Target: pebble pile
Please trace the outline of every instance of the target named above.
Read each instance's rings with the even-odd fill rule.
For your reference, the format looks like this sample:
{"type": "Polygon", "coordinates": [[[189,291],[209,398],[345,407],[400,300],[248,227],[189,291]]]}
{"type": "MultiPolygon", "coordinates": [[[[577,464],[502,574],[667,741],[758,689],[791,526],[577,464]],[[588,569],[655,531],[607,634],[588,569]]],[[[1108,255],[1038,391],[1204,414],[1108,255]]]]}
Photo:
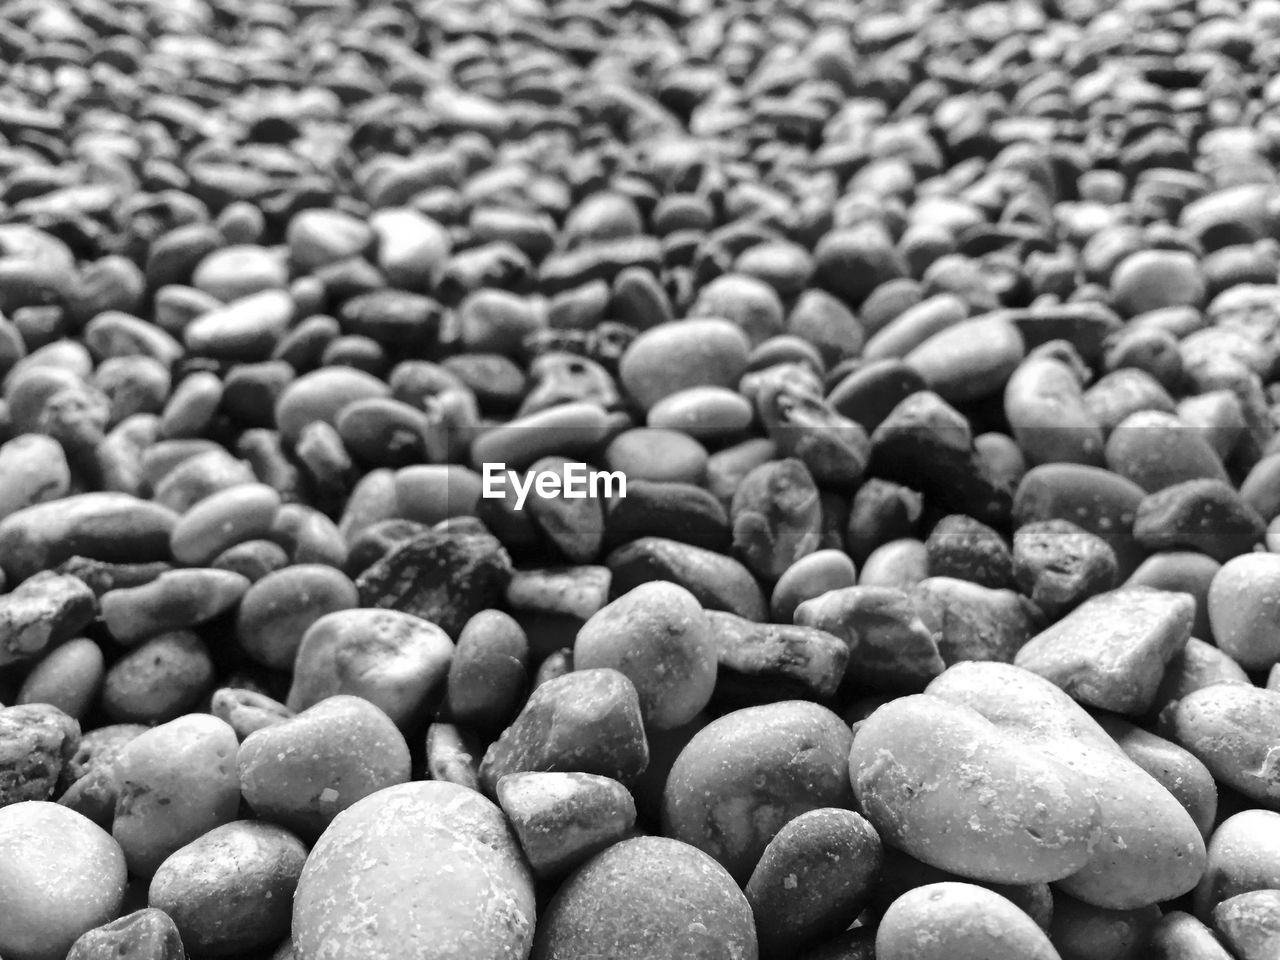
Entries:
{"type": "Polygon", "coordinates": [[[1280,957],[1280,0],[8,0],[0,3],[0,960],[1276,960],[1280,957]],[[582,465],[621,486],[582,497],[559,495],[582,465]]]}

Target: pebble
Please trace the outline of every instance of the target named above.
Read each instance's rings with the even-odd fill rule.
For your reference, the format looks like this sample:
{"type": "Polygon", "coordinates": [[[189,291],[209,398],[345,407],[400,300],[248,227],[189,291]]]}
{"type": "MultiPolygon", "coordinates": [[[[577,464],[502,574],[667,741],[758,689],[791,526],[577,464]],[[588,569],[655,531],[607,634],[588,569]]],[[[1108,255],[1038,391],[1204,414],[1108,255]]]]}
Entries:
{"type": "Polygon", "coordinates": [[[275,945],[290,934],[291,901],[308,853],[302,842],[283,828],[260,822],[240,820],[216,827],[170,855],[153,874],[148,891],[148,903],[173,918],[186,949],[205,955],[241,955],[245,952],[275,945]]]}
{"type": "Polygon", "coordinates": [[[1010,662],[1043,623],[1043,613],[1025,597],[1012,590],[994,589],[951,577],[929,576],[911,586],[909,596],[920,620],[932,634],[939,655],[948,666],[964,660],[1010,662]]]}
{"type": "Polygon", "coordinates": [[[767,601],[761,587],[746,567],[730,556],[668,538],[651,536],[637,539],[609,553],[604,562],[611,574],[611,596],[620,596],[646,582],[657,580],[669,581],[686,588],[706,610],[723,610],[760,622],[766,615],[767,601]]]}
{"type": "Polygon", "coordinates": [[[690,592],[676,584],[658,582],[641,584],[592,615],[578,632],[573,646],[574,670],[613,668],[628,678],[637,690],[643,721],[649,728],[668,729],[684,725],[708,704],[716,681],[716,654],[702,606],[690,592]]]}
{"type": "Polygon", "coordinates": [[[1240,894],[1262,889],[1276,889],[1280,878],[1280,849],[1277,845],[1280,814],[1269,810],[1250,809],[1226,818],[1218,825],[1208,844],[1208,866],[1194,894],[1194,911],[1197,917],[1206,922],[1211,920],[1213,910],[1222,902],[1240,894]]]}
{"type": "Polygon", "coordinates": [[[683,483],[697,484],[702,482],[707,469],[708,455],[704,446],[688,434],[672,429],[645,427],[623,431],[610,442],[604,453],[605,464],[611,470],[621,472],[625,477],[652,482],[683,483]]]}
{"type": "Polygon", "coordinates": [[[727,549],[730,541],[730,528],[728,515],[723,505],[708,491],[694,484],[673,482],[658,482],[628,477],[626,497],[615,497],[606,503],[605,520],[605,543],[610,549],[650,536],[660,536],[709,550],[720,551],[727,549]]]}
{"type": "Polygon", "coordinates": [[[74,942],[65,960],[94,960],[101,957],[125,957],[133,960],[184,960],[185,952],[179,931],[171,918],[164,911],[151,907],[132,912],[88,931],[74,942]]]}
{"type": "Polygon", "coordinates": [[[171,570],[144,585],[110,591],[101,597],[101,618],[114,639],[127,647],[167,631],[188,628],[212,620],[234,608],[251,585],[245,577],[227,571],[204,568],[171,570]]]}
{"type": "Polygon", "coordinates": [[[1197,550],[1222,563],[1249,552],[1264,538],[1266,527],[1262,520],[1239,496],[1233,487],[1225,481],[1202,479],[1175,483],[1147,495],[1139,505],[1135,515],[1133,529],[1135,541],[1149,550],[1190,549],[1197,550]]]}
{"type": "Polygon", "coordinates": [[[514,960],[528,955],[534,936],[535,900],[533,880],[516,839],[498,807],[478,793],[455,784],[429,781],[403,784],[378,791],[340,813],[311,850],[297,885],[292,916],[292,948],[298,960],[337,956],[385,960],[401,954],[407,944],[418,944],[426,951],[447,943],[459,960],[514,960]]]}
{"type": "Polygon", "coordinates": [[[1192,632],[1194,637],[1213,639],[1213,633],[1208,612],[1208,596],[1211,583],[1222,565],[1199,551],[1175,551],[1160,551],[1147,558],[1133,573],[1125,583],[1131,586],[1144,586],[1192,595],[1196,602],[1196,613],[1192,632]]]}
{"type": "Polygon", "coordinates": [[[648,409],[646,423],[651,428],[678,431],[700,441],[716,440],[736,436],[749,427],[754,417],[754,412],[749,402],[738,393],[723,387],[702,386],[688,388],[666,396],[648,409]]]}
{"type": "Polygon", "coordinates": [[[42,570],[0,598],[0,665],[37,657],[49,649],[72,637],[90,624],[97,612],[97,601],[89,587],[77,577],[42,570]]]}
{"type": "Polygon", "coordinates": [[[850,649],[844,640],[826,631],[799,625],[757,623],[724,611],[707,611],[706,615],[720,666],[715,699],[745,706],[803,697],[826,699],[836,692],[844,676],[850,649]]]}
{"type": "Polygon", "coordinates": [[[118,722],[161,722],[175,718],[196,705],[208,691],[214,680],[214,662],[207,647],[198,636],[188,631],[177,630],[163,633],[144,642],[115,662],[107,672],[102,687],[101,704],[105,715],[118,722]]]}
{"type": "Polygon", "coordinates": [[[356,585],[362,606],[394,609],[436,624],[450,637],[456,637],[469,619],[481,610],[498,606],[512,573],[510,558],[498,540],[486,533],[440,532],[434,530],[399,544],[359,576],[356,585]]]}
{"type": "Polygon", "coordinates": [[[988,960],[1061,960],[1060,955],[1044,932],[1020,909],[999,894],[969,883],[939,883],[924,886],[904,894],[886,912],[876,932],[875,953],[877,960],[935,960],[984,957],[988,960]]]}
{"type": "Polygon", "coordinates": [[[804,813],[787,823],[766,847],[745,888],[755,919],[761,954],[764,958],[792,955],[800,947],[836,935],[849,927],[867,902],[879,874],[883,858],[879,837],[870,823],[853,811],[826,807],[804,813]]]}
{"type": "Polygon", "coordinates": [[[763,581],[774,583],[795,562],[818,548],[821,507],[813,477],[803,462],[795,457],[762,464],[747,474],[735,492],[730,509],[734,550],[752,572],[763,581]]]}
{"type": "Polygon", "coordinates": [[[1170,910],[1152,927],[1148,948],[1152,960],[1176,960],[1181,957],[1190,957],[1196,960],[1231,960],[1231,956],[1209,928],[1189,914],[1179,910],[1170,910]]]}
{"type": "Polygon", "coordinates": [[[73,943],[88,931],[116,917],[124,898],[127,878],[124,853],[110,835],[84,817],[55,803],[35,800],[0,806],[0,895],[7,907],[0,923],[0,950],[20,960],[64,960],[73,943]]]}
{"type": "Polygon", "coordinates": [[[645,331],[633,341],[622,357],[619,368],[620,383],[629,395],[643,410],[648,411],[661,400],[684,389],[701,386],[717,386],[732,389],[746,370],[751,341],[741,329],[727,320],[694,318],[657,325],[645,331]]]}
{"type": "Polygon", "coordinates": [[[1276,746],[1277,718],[1280,714],[1280,694],[1242,684],[1224,682],[1189,692],[1167,710],[1167,735],[1198,758],[1210,771],[1218,782],[1227,785],[1267,808],[1280,807],[1280,792],[1273,769],[1276,746]]]}
{"type": "Polygon", "coordinates": [[[1215,644],[1246,670],[1267,670],[1280,660],[1280,556],[1270,553],[1250,553],[1231,559],[1215,572],[1208,589],[1207,610],[1215,644]]]}
{"type": "Polygon", "coordinates": [[[268,667],[287,670],[292,667],[304,634],[314,622],[328,614],[357,607],[360,600],[355,585],[347,576],[327,564],[293,564],[268,574],[247,587],[237,610],[235,632],[239,644],[252,658],[268,667]]]}
{"type": "Polygon", "coordinates": [[[213,693],[210,703],[210,713],[227,723],[235,730],[238,739],[243,742],[250,733],[293,717],[294,713],[279,702],[254,690],[223,687],[213,693]]]}
{"type": "Polygon", "coordinates": [[[941,519],[934,527],[925,543],[930,576],[954,577],[995,589],[999,589],[1009,586],[1013,580],[1012,558],[1008,544],[990,527],[965,515],[951,515],[941,519]]]}
{"type": "Polygon", "coordinates": [[[544,879],[561,877],[613,844],[625,840],[635,825],[636,813],[634,800],[625,787],[610,778],[584,773],[526,772],[506,775],[497,783],[497,798],[536,877],[544,879]]]}
{"type": "Polygon", "coordinates": [[[795,609],[805,601],[821,595],[827,591],[857,585],[857,572],[849,556],[839,549],[821,549],[800,558],[790,565],[777,580],[770,599],[770,614],[775,623],[786,624],[791,622],[795,609]]]}
{"type": "Polygon", "coordinates": [[[102,684],[104,672],[104,659],[100,646],[93,641],[83,637],[70,640],[54,649],[35,666],[23,682],[17,700],[18,704],[45,703],[56,707],[78,721],[83,721],[91,708],[102,684]]]}
{"type": "Polygon", "coordinates": [[[662,812],[663,834],[694,846],[715,858],[740,883],[746,883],[778,831],[796,816],[821,807],[852,808],[848,761],[851,733],[834,713],[816,704],[802,701],[787,701],[735,711],[711,722],[694,736],[675,761],[664,790],[662,812]]]}
{"type": "Polygon", "coordinates": [[[0,475],[6,478],[3,492],[0,492],[0,519],[37,504],[62,499],[70,490],[71,474],[63,448],[57,441],[42,434],[31,433],[19,435],[0,446],[0,475]]]}
{"type": "Polygon", "coordinates": [[[419,725],[431,703],[443,690],[455,645],[439,626],[415,615],[398,610],[358,607],[322,615],[305,630],[297,651],[286,706],[299,713],[330,697],[343,693],[363,697],[380,708],[403,730],[419,725]]]}
{"type": "Polygon", "coordinates": [[[168,559],[168,544],[177,515],[164,506],[121,493],[83,493],[19,510],[0,520],[0,565],[14,584],[18,583],[76,556],[111,562],[144,562],[168,559]]]}
{"type": "Polygon", "coordinates": [[[37,704],[0,707],[0,807],[25,801],[46,801],[52,799],[61,773],[76,751],[82,735],[79,722],[51,704],[37,704]]]}
{"type": "Polygon", "coordinates": [[[173,558],[180,563],[191,566],[207,565],[230,548],[246,541],[265,538],[271,531],[272,522],[282,501],[278,492],[266,484],[251,483],[233,487],[205,498],[183,514],[174,526],[171,536],[170,548],[173,558]]]}
{"type": "Polygon", "coordinates": [[[1165,668],[1190,637],[1195,603],[1188,595],[1142,588],[1124,588],[1093,597],[1024,645],[1014,660],[1015,665],[1051,680],[1083,704],[1139,717],[1151,708],[1165,668]]]}
{"type": "Polygon", "coordinates": [[[1153,492],[1190,480],[1206,479],[1227,482],[1228,477],[1219,457],[1201,433],[1188,428],[1173,415],[1156,411],[1144,411],[1127,416],[1113,431],[1106,443],[1106,464],[1117,474],[1131,480],[1147,491],[1153,492]]]}
{"type": "Polygon", "coordinates": [[[1086,465],[1053,463],[1032,467],[1018,484],[1013,503],[1013,518],[1017,526],[1039,521],[1064,519],[1107,541],[1115,551],[1121,577],[1129,575],[1145,557],[1145,551],[1138,547],[1131,534],[1135,514],[1145,495],[1143,488],[1132,481],[1103,469],[1086,465]]]}
{"type": "Polygon", "coordinates": [[[715,860],[689,844],[663,837],[639,837],[619,842],[587,862],[565,880],[540,920],[531,960],[551,960],[558,957],[606,956],[620,960],[638,960],[658,956],[693,956],[718,953],[733,960],[748,960],[759,955],[750,904],[728,873],[715,860]],[[672,890],[681,890],[681,897],[670,896],[672,890]]]}
{"type": "Polygon", "coordinates": [[[628,786],[642,773],[649,760],[639,696],[632,682],[619,671],[607,668],[576,670],[536,686],[517,717],[487,750],[480,767],[480,778],[485,792],[493,796],[498,782],[508,774],[523,772],[578,772],[610,777],[628,786]]]}
{"type": "Polygon", "coordinates": [[[446,700],[449,714],[455,722],[480,730],[501,730],[515,716],[528,685],[529,641],[519,623],[508,614],[498,610],[483,610],[469,620],[459,636],[448,674],[446,700]]]}
{"type": "Polygon", "coordinates": [[[215,716],[190,714],[156,726],[127,742],[114,764],[119,791],[110,832],[124,852],[131,876],[148,880],[171,854],[209,831],[235,819],[240,797],[234,759],[239,745],[234,730],[215,716]]]}
{"type": "MultiPolygon", "coordinates": [[[[1118,566],[1115,553],[1105,540],[1066,520],[1048,520],[1029,523],[1019,527],[1014,536],[1012,553],[1013,577],[1022,593],[1032,600],[1052,619],[1057,620],[1085,601],[1118,586],[1118,566]]],[[[1148,583],[1134,574],[1128,585],[1163,586],[1157,583],[1148,583]]]]}
{"type": "Polygon", "coordinates": [[[935,636],[922,620],[911,598],[903,589],[861,584],[855,587],[834,590],[801,604],[793,614],[796,624],[823,630],[845,640],[851,649],[846,675],[851,679],[883,690],[919,690],[946,668],[935,636]]]}
{"type": "Polygon", "coordinates": [[[1001,316],[975,318],[957,323],[928,337],[904,356],[905,363],[919,374],[927,388],[952,403],[967,402],[1000,393],[1023,359],[1026,351],[1023,338],[1017,327],[1001,316]]]}
{"type": "Polygon", "coordinates": [[[1214,925],[1235,955],[1243,960],[1264,960],[1280,948],[1280,891],[1264,890],[1242,894],[1220,904],[1214,911],[1214,925]]]}

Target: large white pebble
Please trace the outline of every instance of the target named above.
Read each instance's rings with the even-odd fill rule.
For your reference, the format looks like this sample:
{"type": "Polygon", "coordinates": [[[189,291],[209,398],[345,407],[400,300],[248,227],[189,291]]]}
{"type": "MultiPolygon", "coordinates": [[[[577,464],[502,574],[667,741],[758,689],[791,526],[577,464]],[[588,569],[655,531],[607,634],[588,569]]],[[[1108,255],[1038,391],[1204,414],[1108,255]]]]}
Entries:
{"type": "Polygon", "coordinates": [[[26,801],[0,808],[0,954],[7,960],[63,960],[74,941],[85,932],[115,918],[122,902],[127,878],[124,853],[111,836],[87,818],[59,804],[43,801],[26,801]]]}
{"type": "Polygon", "coordinates": [[[534,881],[500,808],[477,792],[442,780],[400,784],[366,797],[337,816],[315,845],[305,866],[294,898],[293,939],[296,960],[523,960],[531,950],[535,921],[534,881]]]}

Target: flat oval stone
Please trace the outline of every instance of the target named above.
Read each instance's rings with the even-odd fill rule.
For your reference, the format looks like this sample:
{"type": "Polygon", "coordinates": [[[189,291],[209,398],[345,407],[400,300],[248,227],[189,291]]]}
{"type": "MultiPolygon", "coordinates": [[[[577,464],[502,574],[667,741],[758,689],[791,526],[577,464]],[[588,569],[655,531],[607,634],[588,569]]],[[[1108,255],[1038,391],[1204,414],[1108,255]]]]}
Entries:
{"type": "Polygon", "coordinates": [[[595,403],[573,402],[556,406],[485,431],[472,442],[470,454],[471,465],[482,473],[486,464],[505,465],[505,469],[524,469],[541,457],[552,455],[569,456],[589,452],[609,434],[609,420],[605,411],[595,403]]]}
{"type": "Polygon", "coordinates": [[[647,410],[665,397],[687,388],[706,385],[733,388],[746,369],[750,343],[745,333],[732,322],[718,319],[691,319],[661,324],[644,332],[629,346],[620,363],[619,374],[622,385],[641,408],[647,410]]]}
{"type": "Polygon", "coordinates": [[[669,395],[656,403],[647,413],[647,425],[653,428],[675,430],[699,440],[706,440],[732,436],[747,428],[753,420],[754,412],[749,402],[738,393],[723,387],[703,386],[688,388],[669,395]]]}
{"type": "Polygon", "coordinates": [[[770,601],[770,611],[773,621],[784,624],[791,622],[796,607],[805,601],[831,590],[857,585],[857,573],[853,563],[841,549],[821,549],[798,559],[787,568],[777,580],[770,601]]]}
{"type": "Polygon", "coordinates": [[[928,338],[905,356],[905,362],[921,376],[926,387],[952,403],[965,402],[1001,392],[1027,352],[1023,338],[1017,327],[1003,317],[993,316],[966,320],[928,338]]]}
{"type": "Polygon", "coordinates": [[[212,620],[236,606],[251,585],[246,577],[228,571],[203,568],[171,570],[142,586],[110,591],[101,598],[102,619],[114,638],[122,644],[131,645],[166,631],[191,627],[212,620]]]}
{"type": "Polygon", "coordinates": [[[361,255],[370,248],[375,239],[375,232],[369,225],[349,214],[335,209],[312,208],[301,211],[290,219],[285,237],[289,249],[289,258],[292,264],[305,273],[338,261],[361,255]]]}
{"type": "Polygon", "coordinates": [[[230,488],[205,498],[184,514],[175,525],[171,537],[171,549],[174,559],[183,564],[197,566],[209,564],[220,554],[236,544],[265,537],[270,533],[272,521],[282,501],[279,492],[265,484],[248,484],[230,488]]]}
{"type": "Polygon", "coordinates": [[[694,484],[660,482],[628,478],[626,497],[616,497],[607,503],[605,518],[605,543],[610,549],[647,536],[661,536],[710,550],[723,550],[728,547],[730,538],[729,520],[725,508],[710,492],[694,484]]]}
{"type": "Polygon", "coordinates": [[[276,289],[268,289],[241,297],[193,320],[183,331],[183,342],[190,353],[222,360],[251,362],[268,360],[295,314],[295,303],[287,291],[276,289]]]}
{"type": "Polygon", "coordinates": [[[0,521],[0,563],[14,584],[44,570],[48,570],[75,556],[113,562],[140,562],[168,559],[169,540],[177,517],[170,509],[126,494],[112,493],[85,493],[19,510],[0,521]]]}
{"type": "Polygon", "coordinates": [[[318,370],[300,377],[287,387],[277,403],[275,411],[275,423],[287,448],[295,445],[305,426],[315,420],[333,424],[339,412],[348,404],[357,400],[387,396],[391,391],[386,384],[369,374],[349,367],[335,367],[318,370]]]}

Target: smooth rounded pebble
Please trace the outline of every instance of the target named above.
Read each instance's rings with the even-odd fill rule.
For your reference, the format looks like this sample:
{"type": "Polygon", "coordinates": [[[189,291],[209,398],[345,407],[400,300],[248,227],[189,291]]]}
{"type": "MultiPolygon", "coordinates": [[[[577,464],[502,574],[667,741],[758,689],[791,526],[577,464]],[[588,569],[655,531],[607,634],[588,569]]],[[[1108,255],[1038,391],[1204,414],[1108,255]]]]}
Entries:
{"type": "Polygon", "coordinates": [[[698,732],[677,758],[665,785],[662,810],[663,832],[711,854],[739,883],[747,882],[770,841],[793,817],[820,807],[852,808],[853,796],[849,783],[848,754],[852,738],[847,726],[831,711],[806,701],[786,701],[735,711],[717,719],[698,732]]]}
{"type": "Polygon", "coordinates": [[[153,728],[128,742],[115,762],[119,791],[111,832],[124,851],[131,876],[148,879],[171,853],[212,829],[235,819],[241,797],[235,759],[239,745],[232,727],[208,714],[190,714],[153,728]]]}
{"type": "Polygon", "coordinates": [[[293,906],[292,937],[296,960],[399,960],[407,954],[427,960],[526,960],[534,937],[535,907],[533,880],[516,840],[498,807],[480,794],[452,783],[428,781],[404,784],[379,791],[338,814],[312,850],[299,880],[293,906]]]}
{"type": "Polygon", "coordinates": [[[905,894],[891,905],[881,920],[876,936],[876,960],[1062,960],[1046,935],[1025,913],[1004,897],[978,886],[962,883],[938,883],[917,888],[905,894]]]}
{"type": "Polygon", "coordinates": [[[367,700],[354,696],[332,696],[299,713],[251,733],[243,740],[238,753],[239,785],[245,800],[260,818],[280,824],[307,839],[318,836],[337,814],[366,796],[410,779],[410,755],[405,739],[386,714],[367,700]]]}
{"type": "Polygon", "coordinates": [[[758,960],[757,942],[751,910],[745,896],[720,864],[696,848],[669,838],[641,837],[616,844],[582,866],[563,883],[540,922],[531,960],[590,960],[604,956],[614,960],[652,960],[659,957],[713,957],[725,960],[758,960]]]}
{"type": "Polygon", "coordinates": [[[614,668],[629,678],[637,689],[646,726],[667,730],[688,722],[708,704],[716,682],[717,660],[703,608],[691,593],[678,585],[660,581],[642,584],[593,615],[578,632],[573,649],[575,669],[614,668]]]}
{"type": "Polygon", "coordinates": [[[85,817],[56,803],[26,800],[0,809],[0,950],[8,960],[63,960],[72,944],[87,931],[115,917],[122,902],[127,878],[124,852],[111,836],[85,817]]]}
{"type": "Polygon", "coordinates": [[[1214,576],[1208,591],[1208,615],[1216,645],[1247,670],[1265,670],[1280,661],[1280,555],[1272,553],[1251,553],[1230,559],[1214,576]]]}
{"type": "Polygon", "coordinates": [[[179,929],[184,947],[193,954],[212,957],[239,957],[252,950],[273,946],[289,934],[293,894],[308,854],[302,841],[281,827],[254,821],[240,820],[217,827],[171,854],[160,866],[149,883],[148,905],[161,909],[172,918],[179,929]]]}

